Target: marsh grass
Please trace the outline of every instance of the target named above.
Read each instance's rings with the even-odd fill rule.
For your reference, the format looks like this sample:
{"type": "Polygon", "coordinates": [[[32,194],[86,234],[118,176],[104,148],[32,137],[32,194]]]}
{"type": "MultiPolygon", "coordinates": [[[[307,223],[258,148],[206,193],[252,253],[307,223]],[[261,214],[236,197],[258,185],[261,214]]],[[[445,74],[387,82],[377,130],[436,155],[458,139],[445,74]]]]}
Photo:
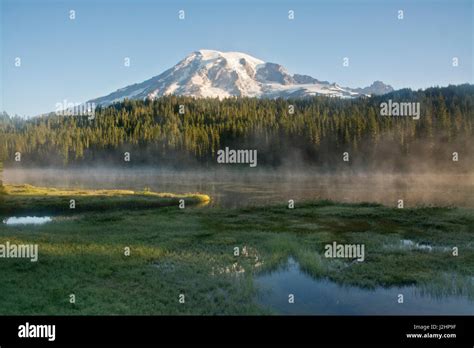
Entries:
{"type": "Polygon", "coordinates": [[[111,210],[124,209],[130,210],[134,209],[141,210],[139,209],[155,208],[167,206],[177,206],[180,200],[184,199],[186,204],[192,205],[209,203],[210,199],[207,195],[196,193],[178,195],[170,193],[157,193],[145,190],[143,191],[121,190],[96,190],[74,189],[66,189],[39,187],[28,185],[4,185],[5,190],[4,199],[0,207],[0,213],[5,214],[43,214],[47,213],[52,214],[74,214],[78,212],[111,210]],[[76,208],[71,210],[70,206],[71,199],[75,201],[76,208]]]}
{"type": "MultiPolygon", "coordinates": [[[[260,314],[270,313],[256,302],[258,290],[253,280],[256,275],[272,271],[285,264],[290,257],[296,260],[304,272],[316,278],[326,278],[336,282],[370,288],[385,286],[415,284],[432,293],[473,295],[474,248],[471,242],[474,231],[474,215],[472,210],[453,208],[394,209],[372,204],[341,204],[326,201],[302,203],[295,209],[287,209],[285,205],[237,209],[187,207],[181,211],[175,204],[176,197],[124,192],[110,192],[110,199],[138,200],[142,203],[152,199],[174,204],[148,209],[110,209],[111,202],[101,201],[96,194],[82,192],[74,192],[77,198],[91,199],[92,208],[75,211],[72,219],[57,219],[43,226],[7,226],[0,223],[0,243],[39,243],[39,259],[38,263],[17,259],[0,259],[1,290],[0,295],[0,314],[260,314]],[[365,262],[342,259],[328,259],[324,257],[324,245],[332,242],[366,244],[365,262]],[[402,238],[437,246],[459,246],[459,256],[455,257],[450,252],[384,248],[387,243],[398,243],[402,238]],[[235,247],[246,248],[247,254],[236,257],[233,253],[235,247]],[[186,294],[186,304],[180,304],[177,299],[180,293],[186,294]],[[76,305],[68,302],[70,293],[76,294],[76,305]],[[124,247],[130,247],[131,256],[124,256],[124,247]],[[237,274],[228,270],[245,270],[237,274]]],[[[35,209],[33,202],[43,208],[53,207],[69,194],[43,195],[47,202],[22,200],[40,194],[37,190],[18,188],[8,188],[10,196],[14,191],[20,199],[9,207],[9,211],[35,209]]]]}

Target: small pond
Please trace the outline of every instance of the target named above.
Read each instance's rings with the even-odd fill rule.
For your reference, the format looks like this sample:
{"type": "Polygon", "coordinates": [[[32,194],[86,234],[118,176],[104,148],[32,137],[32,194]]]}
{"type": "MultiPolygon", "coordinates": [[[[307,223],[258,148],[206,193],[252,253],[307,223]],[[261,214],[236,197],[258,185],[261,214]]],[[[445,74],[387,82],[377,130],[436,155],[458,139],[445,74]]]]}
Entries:
{"type": "Polygon", "coordinates": [[[29,216],[25,217],[10,217],[3,220],[3,223],[7,225],[41,225],[52,221],[52,217],[42,217],[32,216],[29,216]]]}
{"type": "Polygon", "coordinates": [[[433,296],[429,294],[429,289],[422,289],[416,286],[380,287],[373,289],[367,289],[354,286],[347,286],[341,285],[327,279],[315,279],[303,272],[296,261],[290,258],[287,265],[273,272],[260,275],[256,277],[255,282],[260,290],[258,299],[259,303],[279,314],[312,315],[474,315],[474,300],[470,300],[466,295],[450,294],[433,296]],[[404,304],[398,304],[398,294],[404,294],[404,304]],[[294,294],[294,303],[289,304],[289,294],[294,294]]]}

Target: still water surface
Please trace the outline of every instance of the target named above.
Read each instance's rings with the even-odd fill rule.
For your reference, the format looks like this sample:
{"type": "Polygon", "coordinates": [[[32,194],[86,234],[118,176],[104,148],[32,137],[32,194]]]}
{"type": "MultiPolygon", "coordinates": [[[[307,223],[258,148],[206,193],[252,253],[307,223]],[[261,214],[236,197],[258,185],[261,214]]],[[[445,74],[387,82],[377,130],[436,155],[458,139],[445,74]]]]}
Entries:
{"type": "Polygon", "coordinates": [[[69,170],[41,169],[10,169],[5,171],[5,182],[12,184],[30,184],[40,186],[83,188],[124,189],[142,190],[148,188],[154,191],[178,193],[199,192],[210,195],[212,199],[211,206],[235,207],[270,204],[284,204],[292,198],[296,203],[307,200],[328,199],[343,202],[376,202],[395,207],[398,200],[403,198],[405,207],[421,205],[430,205],[474,207],[474,175],[450,175],[420,174],[416,175],[398,174],[352,174],[346,173],[324,174],[308,171],[303,172],[250,170],[240,171],[162,171],[151,169],[87,169],[69,170]]]}
{"type": "Polygon", "coordinates": [[[287,265],[273,272],[258,276],[255,281],[260,289],[260,294],[257,299],[259,303],[279,314],[310,315],[474,315],[474,299],[470,299],[465,295],[459,295],[447,294],[435,296],[428,289],[424,289],[414,286],[410,286],[368,289],[353,286],[341,285],[326,279],[315,279],[302,272],[297,262],[290,258],[287,265]],[[403,294],[404,300],[403,304],[398,303],[398,294],[403,294]],[[294,294],[294,303],[289,303],[289,294],[294,294]]]}
{"type": "Polygon", "coordinates": [[[41,217],[31,216],[28,216],[24,217],[9,217],[3,220],[3,223],[7,225],[13,226],[18,225],[41,225],[52,221],[51,217],[41,217]]]}

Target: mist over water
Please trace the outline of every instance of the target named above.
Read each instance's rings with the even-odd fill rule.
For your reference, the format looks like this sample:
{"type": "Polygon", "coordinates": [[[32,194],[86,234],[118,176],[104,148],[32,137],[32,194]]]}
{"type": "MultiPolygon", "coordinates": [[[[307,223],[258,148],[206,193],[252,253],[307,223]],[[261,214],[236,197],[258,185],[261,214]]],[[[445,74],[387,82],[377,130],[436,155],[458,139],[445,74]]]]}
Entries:
{"type": "Polygon", "coordinates": [[[34,169],[8,168],[4,174],[4,181],[9,184],[29,184],[37,186],[45,186],[67,188],[79,188],[124,189],[141,190],[148,188],[153,191],[179,193],[199,192],[209,194],[212,199],[211,206],[238,207],[272,204],[286,204],[292,198],[296,203],[309,200],[329,199],[339,202],[374,202],[396,207],[398,199],[404,199],[404,207],[425,206],[443,206],[474,207],[474,174],[437,174],[433,173],[399,174],[378,172],[374,173],[346,173],[341,171],[320,173],[314,169],[296,170],[274,170],[241,168],[229,169],[166,170],[146,167],[137,169],[95,167],[87,169],[68,169],[42,168],[34,169]]]}

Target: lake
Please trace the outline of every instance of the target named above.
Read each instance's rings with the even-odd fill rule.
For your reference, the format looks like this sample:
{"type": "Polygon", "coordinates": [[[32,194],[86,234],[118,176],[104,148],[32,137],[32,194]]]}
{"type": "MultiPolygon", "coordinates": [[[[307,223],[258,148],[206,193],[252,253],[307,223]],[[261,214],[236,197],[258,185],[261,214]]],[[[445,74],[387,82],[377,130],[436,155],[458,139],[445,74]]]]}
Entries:
{"type": "Polygon", "coordinates": [[[8,168],[4,174],[6,183],[15,184],[22,184],[26,183],[38,186],[46,186],[80,188],[126,189],[141,190],[148,188],[154,191],[178,193],[199,192],[209,194],[213,200],[210,206],[236,207],[272,204],[286,204],[292,198],[296,203],[307,200],[327,199],[342,202],[375,202],[390,206],[396,206],[398,200],[403,198],[405,207],[410,207],[422,205],[474,207],[474,175],[412,174],[376,174],[364,173],[354,174],[348,173],[322,174],[309,170],[297,172],[262,170],[203,170],[175,171],[148,169],[106,169],[102,168],[66,170],[50,169],[34,169],[8,168]]]}

